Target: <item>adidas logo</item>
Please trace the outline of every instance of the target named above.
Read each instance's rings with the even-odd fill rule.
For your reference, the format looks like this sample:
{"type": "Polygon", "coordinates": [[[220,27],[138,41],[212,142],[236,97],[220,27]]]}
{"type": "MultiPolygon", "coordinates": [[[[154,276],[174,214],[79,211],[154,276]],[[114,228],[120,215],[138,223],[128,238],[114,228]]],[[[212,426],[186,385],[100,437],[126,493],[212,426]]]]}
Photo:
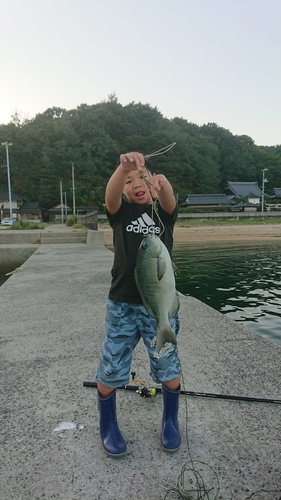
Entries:
{"type": "Polygon", "coordinates": [[[146,213],[145,213],[137,219],[131,222],[131,224],[127,225],[126,229],[128,232],[141,233],[145,235],[155,233],[156,235],[160,234],[160,228],[156,226],[155,227],[155,223],[151,217],[146,213]]]}

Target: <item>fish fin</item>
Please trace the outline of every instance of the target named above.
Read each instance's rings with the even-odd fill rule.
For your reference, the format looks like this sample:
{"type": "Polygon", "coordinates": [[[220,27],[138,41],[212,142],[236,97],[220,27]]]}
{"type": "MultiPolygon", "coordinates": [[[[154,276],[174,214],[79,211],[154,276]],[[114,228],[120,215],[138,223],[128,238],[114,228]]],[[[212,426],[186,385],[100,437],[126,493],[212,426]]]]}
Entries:
{"type": "Polygon", "coordinates": [[[159,282],[162,279],[166,271],[166,263],[165,259],[161,258],[162,257],[157,257],[157,275],[159,282]]]}
{"type": "Polygon", "coordinates": [[[175,275],[178,275],[179,273],[179,271],[177,267],[174,263],[175,262],[171,261],[173,271],[175,275]]]}
{"type": "Polygon", "coordinates": [[[160,351],[167,342],[173,344],[177,344],[177,341],[169,323],[165,325],[157,328],[157,348],[158,354],[160,351]]]}
{"type": "Polygon", "coordinates": [[[137,287],[139,290],[138,276],[136,268],[135,268],[134,272],[134,276],[137,287]]]}
{"type": "Polygon", "coordinates": [[[149,315],[156,319],[156,315],[155,314],[147,302],[144,296],[141,295],[142,301],[143,301],[143,305],[144,305],[149,315]]]}
{"type": "Polygon", "coordinates": [[[180,303],[178,293],[176,292],[173,303],[171,307],[169,312],[172,318],[174,318],[178,312],[180,307],[180,303]]]}

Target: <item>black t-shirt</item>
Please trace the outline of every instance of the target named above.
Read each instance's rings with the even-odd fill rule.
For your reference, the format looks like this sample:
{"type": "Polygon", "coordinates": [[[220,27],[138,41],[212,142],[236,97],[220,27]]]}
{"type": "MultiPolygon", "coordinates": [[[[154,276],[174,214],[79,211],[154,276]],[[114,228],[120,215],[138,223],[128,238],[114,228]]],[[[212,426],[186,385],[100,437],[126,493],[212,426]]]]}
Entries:
{"type": "Polygon", "coordinates": [[[174,213],[171,215],[164,211],[159,204],[157,206],[158,218],[154,211],[151,204],[141,205],[133,204],[122,199],[122,203],[117,213],[112,216],[107,213],[108,220],[113,230],[113,242],[115,253],[113,266],[111,271],[112,279],[109,295],[109,299],[116,301],[140,304],[142,301],[135,282],[134,273],[137,253],[144,235],[153,232],[160,237],[171,255],[173,244],[173,229],[178,213],[178,207],[176,207],[174,213]]]}

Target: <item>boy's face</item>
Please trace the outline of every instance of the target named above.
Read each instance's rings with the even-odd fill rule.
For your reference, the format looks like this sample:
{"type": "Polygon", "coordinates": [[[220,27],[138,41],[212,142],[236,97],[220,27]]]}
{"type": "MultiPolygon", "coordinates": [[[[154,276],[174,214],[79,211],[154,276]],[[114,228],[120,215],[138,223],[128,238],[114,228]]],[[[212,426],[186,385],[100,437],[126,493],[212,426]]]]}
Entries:
{"type": "MultiPolygon", "coordinates": [[[[147,204],[152,202],[152,198],[150,190],[144,180],[141,176],[140,170],[132,170],[129,171],[124,189],[124,193],[130,202],[136,204],[147,204]]],[[[146,168],[143,167],[142,171],[145,178],[149,181],[149,174],[146,168]]]]}

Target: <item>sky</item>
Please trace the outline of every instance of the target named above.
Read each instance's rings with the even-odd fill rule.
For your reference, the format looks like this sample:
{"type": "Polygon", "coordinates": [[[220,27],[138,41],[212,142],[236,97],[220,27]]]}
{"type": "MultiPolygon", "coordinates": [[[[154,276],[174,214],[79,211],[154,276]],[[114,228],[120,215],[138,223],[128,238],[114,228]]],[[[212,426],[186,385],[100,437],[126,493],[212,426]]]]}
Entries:
{"type": "Polygon", "coordinates": [[[121,104],[125,105],[133,101],[156,107],[167,118],[181,117],[192,123],[198,124],[215,123],[236,135],[249,135],[257,145],[269,146],[281,144],[281,0],[0,0],[1,15],[0,70],[0,124],[8,123],[15,112],[23,119],[29,119],[51,107],[74,109],[82,103],[90,105],[107,100],[109,95],[114,93],[121,104]]]}

